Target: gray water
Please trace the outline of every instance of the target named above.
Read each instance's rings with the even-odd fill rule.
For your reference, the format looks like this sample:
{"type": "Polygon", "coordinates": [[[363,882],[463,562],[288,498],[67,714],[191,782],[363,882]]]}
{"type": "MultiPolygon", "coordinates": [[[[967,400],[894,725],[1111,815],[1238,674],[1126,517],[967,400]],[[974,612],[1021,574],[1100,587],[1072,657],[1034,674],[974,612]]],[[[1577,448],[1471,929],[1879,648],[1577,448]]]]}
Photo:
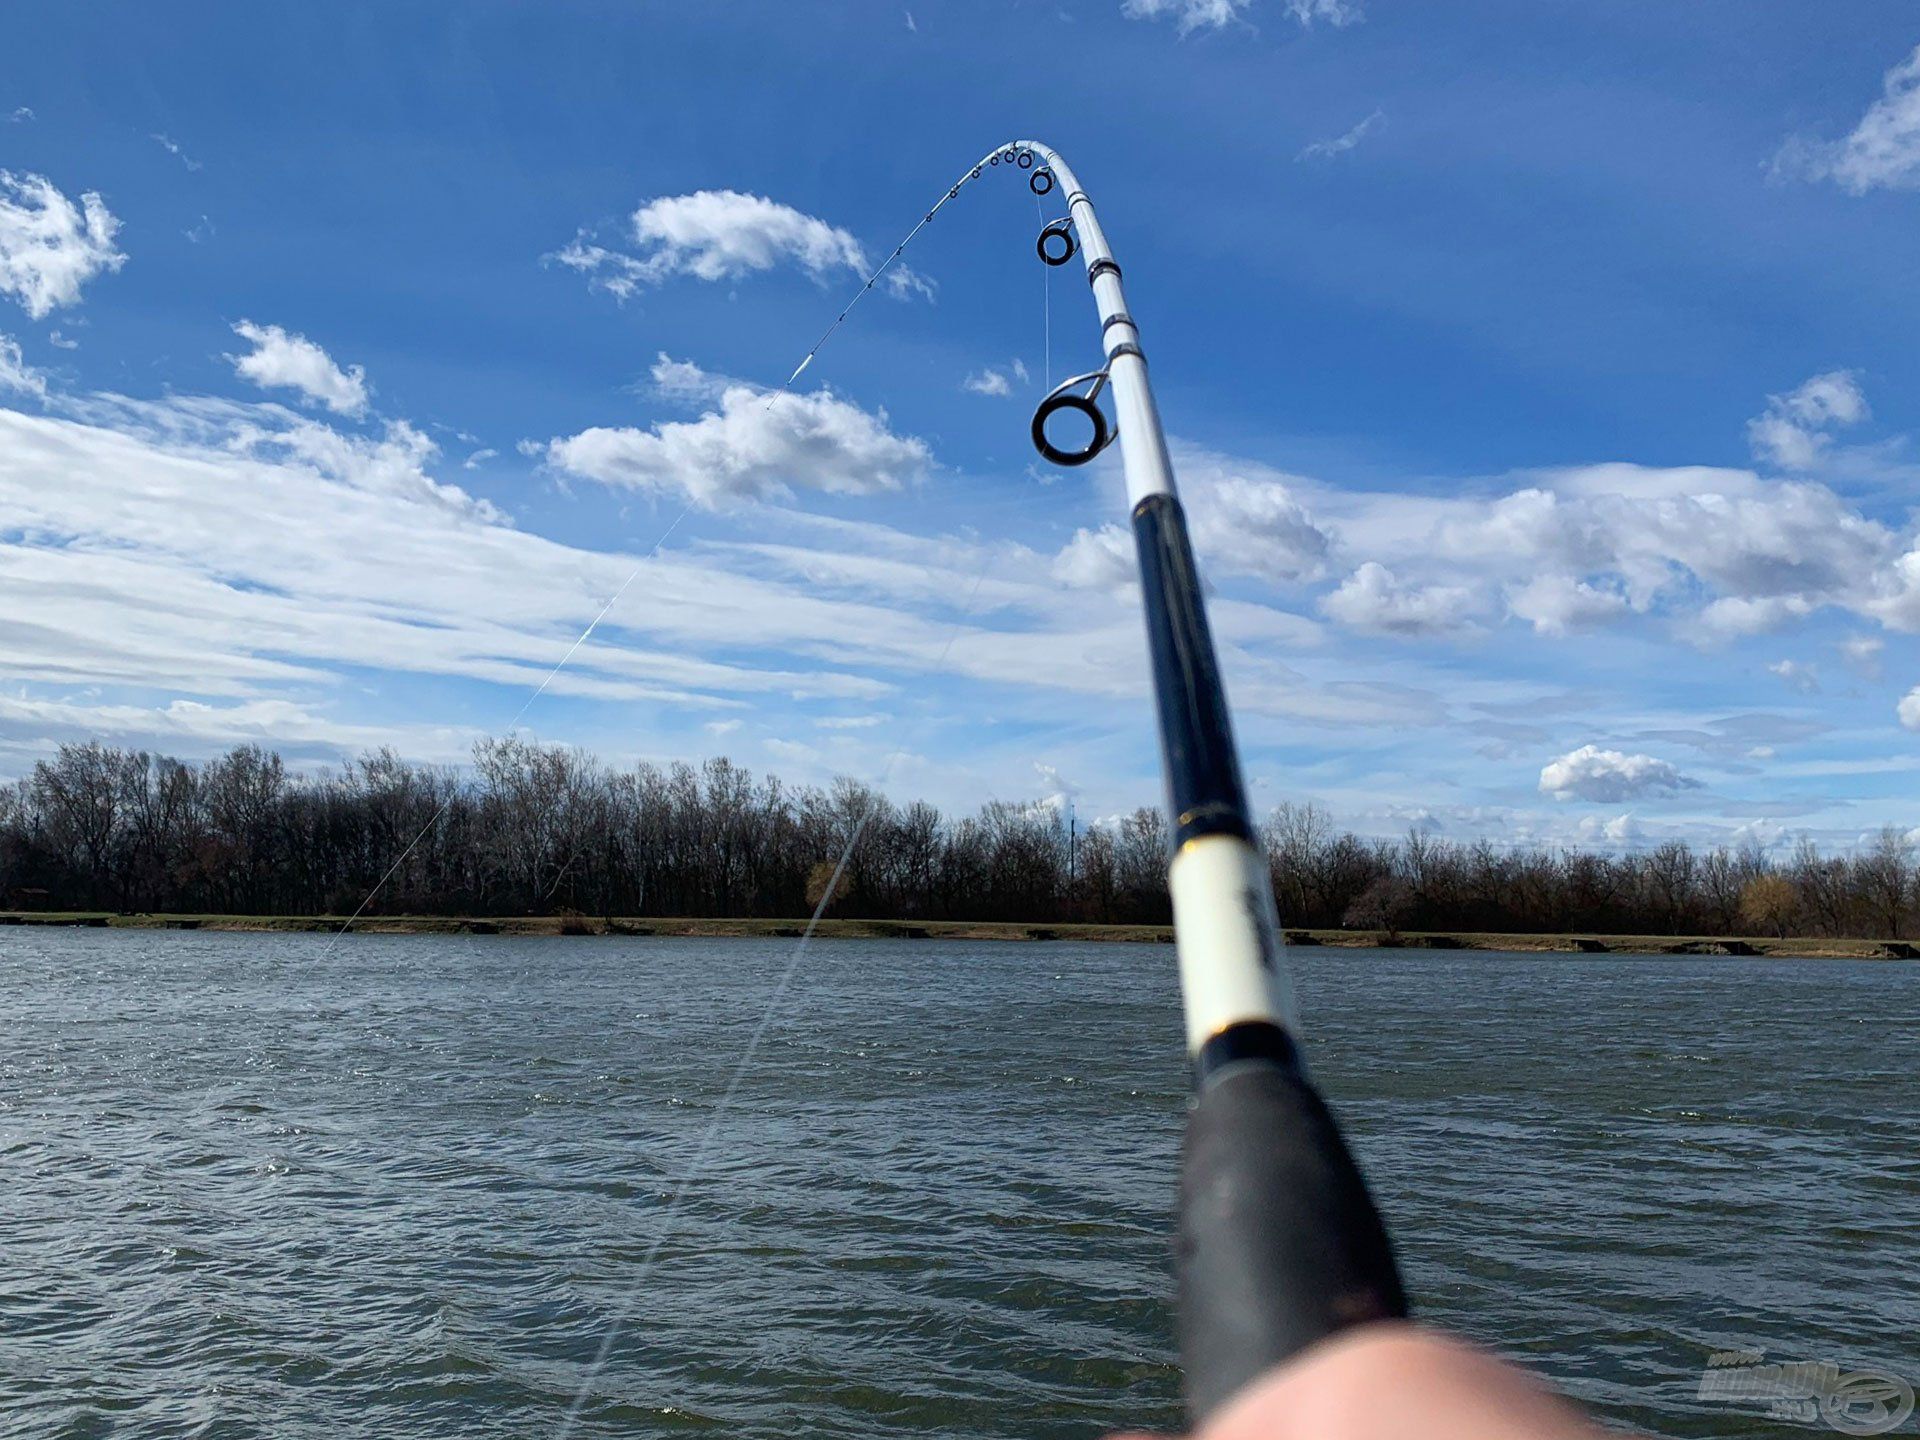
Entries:
{"type": "MultiPolygon", "coordinates": [[[[1175,1426],[1167,1238],[1184,1082],[1169,947],[832,941],[813,947],[662,1243],[666,1212],[793,941],[352,937],[322,959],[322,937],[0,930],[0,1434],[11,1436],[546,1437],[585,1384],[581,1436],[1097,1436],[1109,1425],[1175,1426]]],[[[1421,1312],[1518,1358],[1613,1422],[1684,1437],[1786,1433],[1762,1406],[1696,1398],[1711,1353],[1739,1349],[1920,1379],[1919,967],[1880,963],[1295,950],[1310,1057],[1376,1187],[1421,1312]]]]}

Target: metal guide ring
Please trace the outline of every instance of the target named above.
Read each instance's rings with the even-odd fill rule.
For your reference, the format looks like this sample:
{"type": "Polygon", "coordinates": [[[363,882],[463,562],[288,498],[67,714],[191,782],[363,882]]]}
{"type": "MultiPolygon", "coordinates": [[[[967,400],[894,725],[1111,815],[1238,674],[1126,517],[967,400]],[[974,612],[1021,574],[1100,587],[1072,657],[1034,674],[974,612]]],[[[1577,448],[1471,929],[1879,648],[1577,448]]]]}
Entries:
{"type": "Polygon", "coordinates": [[[1067,378],[1044,397],[1037,408],[1031,426],[1031,436],[1039,453],[1053,463],[1067,468],[1087,464],[1111,444],[1117,433],[1096,401],[1108,380],[1107,370],[1103,369],[1067,378]],[[1086,415],[1093,428],[1093,437],[1084,449],[1066,450],[1054,445],[1047,435],[1047,423],[1063,409],[1086,415]]]}
{"type": "Polygon", "coordinates": [[[1029,186],[1033,193],[1043,196],[1051,192],[1055,187],[1055,180],[1050,168],[1042,167],[1032,171],[1029,177],[1029,186]]]}
{"type": "Polygon", "coordinates": [[[1063,218],[1051,222],[1041,231],[1036,243],[1037,254],[1045,264],[1056,267],[1067,264],[1078,251],[1078,243],[1073,231],[1071,221],[1063,218]],[[1065,248],[1057,250],[1050,248],[1049,241],[1059,240],[1065,248]]]}
{"type": "Polygon", "coordinates": [[[1043,458],[1063,467],[1076,467],[1090,462],[1111,442],[1112,432],[1104,412],[1091,400],[1078,395],[1066,394],[1051,397],[1036,410],[1031,427],[1031,435],[1036,448],[1043,458]],[[1087,415],[1093,426],[1093,436],[1086,448],[1078,450],[1064,450],[1054,445],[1047,436],[1046,426],[1051,417],[1062,410],[1071,410],[1087,415]]]}

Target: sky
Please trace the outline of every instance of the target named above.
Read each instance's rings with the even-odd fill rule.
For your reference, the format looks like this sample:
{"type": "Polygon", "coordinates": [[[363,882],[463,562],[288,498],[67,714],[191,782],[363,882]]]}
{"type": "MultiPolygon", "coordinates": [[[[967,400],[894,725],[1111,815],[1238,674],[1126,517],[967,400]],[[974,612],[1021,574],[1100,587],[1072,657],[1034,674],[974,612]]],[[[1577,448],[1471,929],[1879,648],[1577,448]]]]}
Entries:
{"type": "Polygon", "coordinates": [[[1586,6],[1397,0],[986,0],[945,3],[475,3],[454,7],[115,4],[15,9],[0,63],[0,779],[90,737],[194,759],[257,741],[312,769],[382,746],[447,765],[508,727],[626,764],[726,756],[801,784],[847,775],[953,808],[1045,798],[1095,820],[1159,800],[1158,756],[1118,456],[1060,471],[1033,454],[1027,424],[1048,385],[1099,363],[1099,331],[1081,268],[1041,266],[1033,237],[1061,209],[997,166],[941,211],[788,390],[790,371],[925,210],[991,146],[1030,135],[1072,161],[1123,265],[1194,531],[1256,808],[1312,800],[1361,833],[1631,849],[1664,841],[1851,846],[1883,825],[1920,826],[1919,388],[1920,26],[1909,4],[1726,0],[1586,6]]]}

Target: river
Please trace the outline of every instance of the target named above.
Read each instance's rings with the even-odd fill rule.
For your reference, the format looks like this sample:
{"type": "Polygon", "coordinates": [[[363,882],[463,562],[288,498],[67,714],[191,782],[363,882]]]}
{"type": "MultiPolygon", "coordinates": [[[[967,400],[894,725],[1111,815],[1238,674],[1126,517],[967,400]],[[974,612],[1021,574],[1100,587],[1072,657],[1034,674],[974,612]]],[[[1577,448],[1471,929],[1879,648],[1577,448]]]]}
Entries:
{"type": "MultiPolygon", "coordinates": [[[[1167,1241],[1185,1083],[1170,946],[845,940],[811,946],[726,1114],[716,1109],[794,941],[350,936],[328,952],[325,937],[18,928],[0,931],[0,1433],[11,1436],[537,1437],[554,1435],[584,1390],[577,1435],[1097,1437],[1108,1426],[1177,1424],[1167,1241]],[[676,1211],[670,1199],[704,1145],[704,1158],[676,1211]]],[[[1378,1193],[1421,1315],[1498,1346],[1615,1423],[1680,1437],[1807,1433],[1761,1400],[1701,1393],[1709,1361],[1737,1350],[1920,1381],[1920,966],[1875,962],[1300,949],[1292,952],[1309,1057],[1378,1193]]]]}

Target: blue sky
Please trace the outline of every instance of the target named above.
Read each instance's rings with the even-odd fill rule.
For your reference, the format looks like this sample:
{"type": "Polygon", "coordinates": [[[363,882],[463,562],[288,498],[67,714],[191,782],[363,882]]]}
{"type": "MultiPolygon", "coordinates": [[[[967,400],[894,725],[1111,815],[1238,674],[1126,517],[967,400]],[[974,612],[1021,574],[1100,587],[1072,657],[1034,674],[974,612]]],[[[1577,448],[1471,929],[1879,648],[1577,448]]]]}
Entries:
{"type": "Polygon", "coordinates": [[[804,782],[846,773],[951,806],[1072,793],[1089,817],[1156,799],[1156,759],[1116,468],[1051,472],[1027,446],[1031,404],[1099,351],[1084,280],[1033,258],[1041,210],[1016,176],[993,172],[914,242],[907,285],[876,290],[785,399],[768,399],[866,273],[964,167],[999,139],[1043,137],[1074,161],[1119,252],[1188,495],[1258,805],[1313,798],[1362,831],[1631,846],[1665,837],[1847,844],[1884,823],[1920,824],[1916,394],[1911,238],[1920,215],[1920,30],[1908,6],[1411,4],[1409,0],[973,0],[973,4],[38,7],[9,16],[0,70],[0,777],[87,735],[194,756],[255,739],[316,765],[380,744],[448,763],[509,722],[611,594],[620,598],[520,723],[623,763],[720,754],[804,782]]]}

